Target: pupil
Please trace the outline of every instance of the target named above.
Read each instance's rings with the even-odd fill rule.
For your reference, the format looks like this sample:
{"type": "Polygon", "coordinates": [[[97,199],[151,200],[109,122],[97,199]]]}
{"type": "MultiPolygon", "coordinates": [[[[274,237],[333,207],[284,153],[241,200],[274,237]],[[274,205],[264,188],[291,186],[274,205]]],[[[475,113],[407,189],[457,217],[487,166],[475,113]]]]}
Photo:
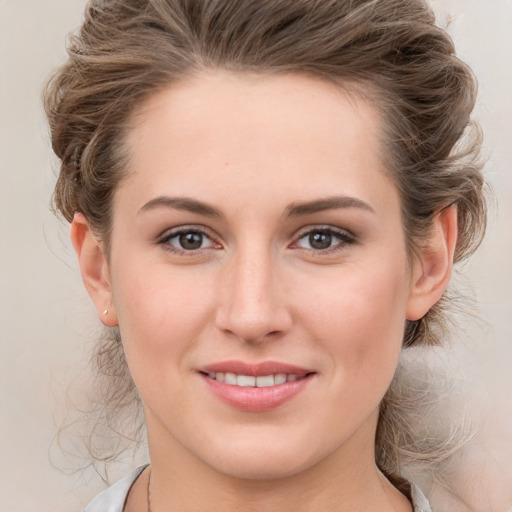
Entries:
{"type": "Polygon", "coordinates": [[[202,244],[202,234],[198,233],[191,232],[185,233],[180,235],[179,240],[181,246],[185,249],[191,250],[200,248],[202,244]]]}
{"type": "Polygon", "coordinates": [[[309,242],[311,246],[315,249],[326,249],[330,247],[332,242],[332,235],[325,233],[317,232],[309,236],[309,242]]]}

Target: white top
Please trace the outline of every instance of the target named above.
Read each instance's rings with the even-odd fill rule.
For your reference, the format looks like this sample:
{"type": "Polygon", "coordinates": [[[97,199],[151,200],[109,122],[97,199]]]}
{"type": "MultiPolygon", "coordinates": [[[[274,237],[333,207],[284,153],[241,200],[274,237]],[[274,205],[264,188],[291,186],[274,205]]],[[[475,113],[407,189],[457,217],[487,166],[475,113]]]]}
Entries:
{"type": "MultiPolygon", "coordinates": [[[[113,485],[96,496],[82,512],[123,512],[124,507],[129,490],[138,477],[147,466],[141,466],[131,474],[117,482],[113,485]]],[[[428,502],[426,498],[417,486],[411,484],[411,493],[413,502],[414,512],[432,512],[428,502]]]]}

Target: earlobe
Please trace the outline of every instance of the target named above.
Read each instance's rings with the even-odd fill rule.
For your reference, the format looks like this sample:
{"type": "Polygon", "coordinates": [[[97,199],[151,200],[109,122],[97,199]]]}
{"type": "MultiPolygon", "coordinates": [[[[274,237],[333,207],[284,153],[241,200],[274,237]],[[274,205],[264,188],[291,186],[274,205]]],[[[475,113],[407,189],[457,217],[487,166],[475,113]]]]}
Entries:
{"type": "Polygon", "coordinates": [[[78,259],[81,275],[86,289],[94,303],[99,318],[104,325],[112,327],[118,325],[117,318],[113,301],[110,283],[108,263],[102,245],[97,239],[92,232],[89,224],[84,215],[80,213],[76,213],[71,224],[71,240],[78,259]]]}
{"type": "Polygon", "coordinates": [[[407,308],[407,319],[413,321],[421,319],[440,299],[450,280],[452,271],[457,237],[457,209],[454,204],[438,212],[432,222],[432,233],[420,249],[414,265],[410,293],[407,308]]]}

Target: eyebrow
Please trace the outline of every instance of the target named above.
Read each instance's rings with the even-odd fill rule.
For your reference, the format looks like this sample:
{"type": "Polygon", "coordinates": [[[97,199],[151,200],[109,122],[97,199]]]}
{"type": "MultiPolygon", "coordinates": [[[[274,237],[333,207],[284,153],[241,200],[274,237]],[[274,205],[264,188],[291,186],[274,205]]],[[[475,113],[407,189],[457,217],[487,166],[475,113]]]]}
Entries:
{"type": "MultiPolygon", "coordinates": [[[[356,208],[375,213],[375,210],[367,203],[357,198],[344,196],[336,196],[307,202],[293,203],[287,207],[284,213],[284,217],[290,217],[305,216],[332,209],[339,209],[356,208]]],[[[209,217],[214,217],[219,218],[223,217],[222,213],[217,209],[201,201],[189,198],[181,197],[158,196],[143,205],[139,212],[142,212],[163,207],[186,211],[209,217]]]]}
{"type": "Polygon", "coordinates": [[[210,217],[222,217],[221,212],[215,208],[203,202],[190,198],[178,197],[160,196],[151,200],[142,206],[142,208],[138,211],[141,212],[163,207],[186,211],[210,217]]]}
{"type": "Polygon", "coordinates": [[[287,208],[284,215],[286,217],[292,217],[310,215],[327,210],[336,209],[340,209],[355,208],[365,210],[375,214],[375,210],[367,203],[357,198],[345,196],[336,196],[323,199],[300,203],[294,203],[287,208]]]}

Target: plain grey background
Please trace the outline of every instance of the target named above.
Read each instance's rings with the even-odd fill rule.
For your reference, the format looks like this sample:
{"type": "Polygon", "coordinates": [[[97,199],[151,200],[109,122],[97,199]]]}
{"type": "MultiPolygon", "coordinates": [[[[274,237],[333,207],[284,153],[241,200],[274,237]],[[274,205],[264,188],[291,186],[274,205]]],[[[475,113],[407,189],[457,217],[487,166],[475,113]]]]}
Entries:
{"type": "MultiPolygon", "coordinates": [[[[40,101],[41,86],[50,69],[63,60],[66,34],[79,25],[84,0],[0,0],[0,423],[0,512],[53,511],[78,511],[104,485],[93,471],[69,475],[74,463],[49,448],[66,411],[65,390],[69,383],[87,377],[87,358],[98,322],[81,284],[68,238],[68,225],[57,222],[48,209],[57,164],[51,153],[40,101]]],[[[481,433],[456,462],[448,476],[455,490],[464,494],[469,505],[464,510],[483,512],[504,512],[512,507],[512,133],[512,0],[435,0],[440,24],[446,26],[451,15],[449,30],[458,45],[459,54],[472,66],[480,82],[480,96],[476,115],[485,131],[486,173],[495,190],[498,206],[492,207],[487,240],[476,257],[465,268],[464,286],[477,303],[481,321],[463,320],[467,328],[456,337],[450,349],[436,352],[435,364],[444,363],[456,374],[464,389],[462,400],[468,415],[481,425],[481,433]]],[[[113,479],[130,471],[130,461],[113,468],[113,479]]],[[[439,490],[434,489],[434,500],[445,499],[439,490]]]]}

